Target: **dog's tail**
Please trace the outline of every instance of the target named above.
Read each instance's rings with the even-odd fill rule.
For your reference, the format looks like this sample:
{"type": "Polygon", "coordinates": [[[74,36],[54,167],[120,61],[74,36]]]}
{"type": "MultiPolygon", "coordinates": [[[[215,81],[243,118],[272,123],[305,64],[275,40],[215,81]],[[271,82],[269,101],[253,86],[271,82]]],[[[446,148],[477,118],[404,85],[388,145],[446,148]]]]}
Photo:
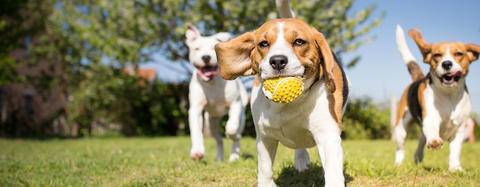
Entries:
{"type": "Polygon", "coordinates": [[[293,11],[290,6],[290,0],[276,0],[276,5],[279,12],[279,17],[282,18],[291,18],[295,17],[295,15],[293,11]]]}
{"type": "Polygon", "coordinates": [[[424,78],[424,75],[421,68],[420,67],[416,62],[416,60],[413,56],[409,48],[408,47],[404,34],[404,32],[401,26],[397,25],[396,32],[396,41],[398,49],[399,50],[403,60],[407,67],[413,81],[415,81],[424,78]]]}

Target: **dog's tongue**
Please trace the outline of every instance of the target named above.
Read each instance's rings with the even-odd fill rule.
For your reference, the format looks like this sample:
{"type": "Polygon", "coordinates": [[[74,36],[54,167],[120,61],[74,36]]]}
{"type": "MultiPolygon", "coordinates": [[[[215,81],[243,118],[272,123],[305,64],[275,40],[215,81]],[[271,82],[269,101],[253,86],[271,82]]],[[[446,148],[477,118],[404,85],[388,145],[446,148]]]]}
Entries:
{"type": "Polygon", "coordinates": [[[459,81],[462,76],[462,72],[460,71],[455,72],[453,75],[452,74],[454,80],[457,81],[459,81]]]}
{"type": "Polygon", "coordinates": [[[462,72],[460,71],[455,71],[457,72],[447,74],[444,78],[444,80],[448,83],[455,81],[457,81],[461,78],[462,74],[462,72]]]}
{"type": "Polygon", "coordinates": [[[205,68],[201,68],[199,72],[198,70],[198,74],[204,78],[204,79],[209,80],[210,80],[216,76],[218,72],[217,71],[217,67],[203,67],[205,68]]]}

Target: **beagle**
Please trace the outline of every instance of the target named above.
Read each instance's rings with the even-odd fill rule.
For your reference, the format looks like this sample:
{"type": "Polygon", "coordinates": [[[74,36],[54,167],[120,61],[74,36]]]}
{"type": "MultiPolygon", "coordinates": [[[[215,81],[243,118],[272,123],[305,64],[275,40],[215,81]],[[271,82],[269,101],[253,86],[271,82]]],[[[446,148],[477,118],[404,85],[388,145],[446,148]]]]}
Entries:
{"type": "Polygon", "coordinates": [[[216,159],[222,161],[224,157],[223,141],[219,130],[220,122],[223,116],[228,113],[228,119],[225,129],[226,136],[233,140],[233,143],[229,161],[234,161],[240,159],[240,142],[241,134],[244,128],[245,118],[244,110],[248,102],[248,95],[240,80],[227,81],[218,76],[218,66],[214,46],[219,42],[228,40],[230,37],[230,33],[220,33],[210,36],[201,36],[200,32],[193,26],[189,26],[186,35],[186,43],[189,49],[189,60],[195,68],[192,78],[189,85],[189,122],[191,141],[192,145],[190,153],[191,158],[195,160],[199,160],[203,158],[205,154],[202,129],[207,127],[216,141],[217,147],[216,159]]]}
{"type": "Polygon", "coordinates": [[[471,105],[470,98],[465,81],[468,71],[469,65],[474,61],[478,59],[480,51],[480,46],[475,44],[467,44],[459,42],[444,42],[431,44],[424,40],[421,33],[416,28],[409,31],[410,37],[415,41],[423,56],[424,62],[430,66],[430,72],[425,76],[407,46],[402,28],[397,25],[396,37],[398,48],[404,61],[408,68],[413,82],[405,89],[397,106],[393,122],[394,127],[392,137],[397,145],[395,159],[395,164],[400,165],[404,158],[404,144],[406,136],[406,124],[408,124],[411,118],[420,122],[422,127],[422,134],[414,158],[416,163],[422,162],[423,158],[425,144],[428,148],[435,149],[441,147],[445,140],[450,142],[449,170],[454,171],[459,171],[463,170],[460,163],[460,156],[461,148],[465,135],[465,123],[468,118],[471,111],[471,105]]]}
{"type": "Polygon", "coordinates": [[[226,79],[234,79],[240,76],[255,75],[258,83],[252,88],[251,104],[252,114],[256,131],[256,145],[258,156],[258,186],[275,186],[272,169],[277,147],[279,142],[286,146],[295,150],[295,168],[299,171],[307,170],[310,160],[306,149],[315,146],[318,150],[325,172],[326,186],[344,186],[343,163],[343,153],[340,134],[341,130],[340,126],[344,108],[348,94],[348,85],[346,76],[341,66],[330,49],[329,45],[323,34],[299,19],[290,18],[288,19],[276,19],[268,21],[254,31],[245,33],[229,41],[220,43],[215,46],[221,76],[226,79]],[[279,77],[289,77],[291,76],[302,76],[305,88],[303,92],[294,102],[286,104],[275,103],[267,99],[261,88],[264,80],[279,77]]]}

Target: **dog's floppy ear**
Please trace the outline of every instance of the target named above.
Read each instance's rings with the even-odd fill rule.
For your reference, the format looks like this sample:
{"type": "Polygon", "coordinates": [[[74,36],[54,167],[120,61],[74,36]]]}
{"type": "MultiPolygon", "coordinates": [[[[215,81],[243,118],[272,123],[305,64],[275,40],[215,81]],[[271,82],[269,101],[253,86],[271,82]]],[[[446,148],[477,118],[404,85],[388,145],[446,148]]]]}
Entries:
{"type": "Polygon", "coordinates": [[[431,59],[432,54],[431,53],[431,44],[425,41],[420,31],[416,29],[411,29],[409,32],[409,36],[413,39],[419,48],[424,58],[424,62],[427,63],[429,63],[431,59]]]}
{"type": "Polygon", "coordinates": [[[201,36],[200,32],[198,30],[194,25],[188,24],[187,25],[187,30],[185,34],[186,38],[186,44],[190,46],[191,42],[192,42],[196,39],[201,36]]]}
{"type": "Polygon", "coordinates": [[[240,76],[246,75],[250,75],[254,74],[252,67],[251,53],[255,46],[254,41],[254,32],[248,32],[226,42],[218,43],[215,47],[218,62],[220,70],[220,74],[224,79],[228,80],[232,80],[240,76]]]}
{"type": "Polygon", "coordinates": [[[344,97],[344,92],[347,90],[344,90],[344,84],[348,84],[344,80],[343,76],[343,72],[341,68],[339,63],[337,63],[333,53],[328,43],[323,34],[315,30],[314,36],[317,47],[323,59],[320,70],[320,76],[324,76],[327,89],[328,93],[329,105],[330,111],[335,120],[339,123],[341,123],[343,111],[344,97]]]}
{"type": "Polygon", "coordinates": [[[479,58],[480,50],[480,46],[476,44],[468,44],[466,45],[467,47],[467,54],[469,58],[470,62],[470,63],[478,59],[479,58]]]}
{"type": "Polygon", "coordinates": [[[232,37],[230,33],[226,32],[222,32],[218,33],[214,35],[213,35],[218,41],[223,42],[227,41],[232,37]]]}

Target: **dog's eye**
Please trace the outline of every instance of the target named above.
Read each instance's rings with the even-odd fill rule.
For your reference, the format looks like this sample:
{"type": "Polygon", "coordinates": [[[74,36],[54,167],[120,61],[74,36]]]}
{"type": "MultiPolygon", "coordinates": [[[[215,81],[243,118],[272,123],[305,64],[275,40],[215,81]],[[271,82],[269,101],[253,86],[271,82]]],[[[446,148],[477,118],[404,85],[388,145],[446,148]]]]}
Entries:
{"type": "Polygon", "coordinates": [[[264,48],[268,47],[269,45],[267,41],[261,41],[258,45],[259,47],[264,48]]]}
{"type": "Polygon", "coordinates": [[[438,59],[436,58],[441,58],[442,56],[443,55],[439,53],[435,53],[434,55],[433,53],[433,58],[438,59]]]}
{"type": "Polygon", "coordinates": [[[197,47],[193,49],[196,51],[201,50],[199,49],[201,48],[197,47]]]}
{"type": "Polygon", "coordinates": [[[307,42],[305,40],[301,39],[297,39],[294,41],[294,45],[297,46],[301,46],[305,44],[307,42]]]}
{"type": "Polygon", "coordinates": [[[454,55],[457,57],[461,57],[465,54],[464,53],[460,52],[456,52],[454,55]]]}

